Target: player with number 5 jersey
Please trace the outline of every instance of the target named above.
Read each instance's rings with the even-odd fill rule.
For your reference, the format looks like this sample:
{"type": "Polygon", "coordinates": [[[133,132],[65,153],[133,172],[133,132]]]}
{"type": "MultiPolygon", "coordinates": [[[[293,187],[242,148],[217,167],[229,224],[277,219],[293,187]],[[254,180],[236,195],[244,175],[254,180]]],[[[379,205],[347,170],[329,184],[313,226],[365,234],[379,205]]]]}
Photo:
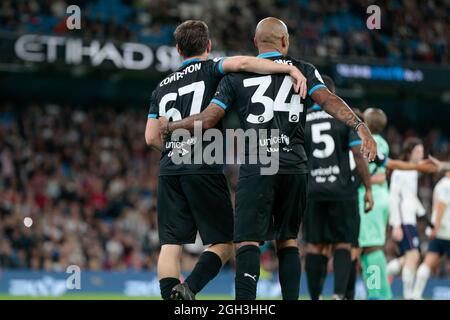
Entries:
{"type": "MultiPolygon", "coordinates": [[[[332,117],[316,104],[308,112],[306,123],[306,131],[310,173],[308,196],[308,203],[303,223],[304,239],[307,244],[306,248],[305,267],[311,299],[316,300],[320,298],[327,271],[328,260],[333,254],[334,287],[333,299],[352,299],[354,290],[353,280],[356,276],[356,264],[352,259],[351,250],[353,246],[357,245],[359,230],[359,218],[356,186],[351,169],[351,158],[367,191],[364,196],[366,212],[371,211],[373,204],[370,177],[366,161],[359,151],[361,140],[355,132],[332,117]]],[[[327,76],[322,76],[330,92],[335,92],[335,86],[333,80],[327,76]]]]}

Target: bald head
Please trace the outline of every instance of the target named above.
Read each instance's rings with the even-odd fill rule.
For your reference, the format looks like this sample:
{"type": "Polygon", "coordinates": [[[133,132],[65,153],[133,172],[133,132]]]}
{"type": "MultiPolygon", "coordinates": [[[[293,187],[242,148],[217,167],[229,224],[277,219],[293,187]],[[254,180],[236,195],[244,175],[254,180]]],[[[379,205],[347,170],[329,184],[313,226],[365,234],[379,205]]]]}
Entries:
{"type": "Polygon", "coordinates": [[[387,117],[383,110],[382,110],[378,108],[369,108],[364,112],[363,117],[364,115],[364,120],[369,128],[373,134],[380,134],[384,129],[387,123],[387,117]]]}
{"type": "Polygon", "coordinates": [[[269,17],[264,19],[259,22],[256,28],[254,42],[259,51],[275,50],[280,52],[286,56],[288,50],[289,44],[289,39],[288,28],[284,22],[276,18],[272,17],[269,17]]]}

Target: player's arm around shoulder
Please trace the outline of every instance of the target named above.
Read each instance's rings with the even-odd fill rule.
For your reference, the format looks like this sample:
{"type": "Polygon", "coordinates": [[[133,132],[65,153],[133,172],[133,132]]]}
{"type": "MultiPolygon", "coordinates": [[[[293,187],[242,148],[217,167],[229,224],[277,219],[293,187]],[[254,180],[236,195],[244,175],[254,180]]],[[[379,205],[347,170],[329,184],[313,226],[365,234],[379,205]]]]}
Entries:
{"type": "Polygon", "coordinates": [[[224,58],[221,62],[221,68],[225,73],[238,72],[248,72],[260,74],[289,74],[293,80],[295,92],[299,93],[302,98],[306,98],[307,90],[307,80],[303,73],[294,65],[277,63],[271,60],[261,58],[246,56],[233,56],[235,57],[224,58]]]}

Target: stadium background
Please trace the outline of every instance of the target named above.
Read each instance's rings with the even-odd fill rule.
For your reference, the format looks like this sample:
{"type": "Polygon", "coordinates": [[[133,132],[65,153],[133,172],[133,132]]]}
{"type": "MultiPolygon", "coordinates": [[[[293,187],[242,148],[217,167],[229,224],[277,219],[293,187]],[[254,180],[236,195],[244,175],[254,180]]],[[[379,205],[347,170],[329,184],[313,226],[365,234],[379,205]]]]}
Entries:
{"type": "MultiPolygon", "coordinates": [[[[450,4],[446,1],[396,0],[392,1],[234,0],[199,0],[181,1],[169,0],[17,1],[6,0],[0,3],[0,297],[77,295],[87,297],[100,297],[105,293],[134,296],[158,296],[154,273],[159,249],[155,205],[159,156],[145,146],[143,137],[150,95],[154,87],[163,76],[178,68],[180,60],[173,46],[172,32],[180,21],[188,19],[204,19],[209,25],[213,43],[213,56],[256,53],[251,42],[257,21],[267,16],[275,16],[285,21],[290,29],[291,55],[314,63],[321,73],[331,75],[338,85],[338,93],[353,107],[364,109],[370,106],[383,108],[389,118],[389,125],[384,134],[390,143],[392,156],[397,157],[405,137],[417,136],[423,139],[426,153],[448,161],[450,152],[450,92],[448,84],[450,55],[450,4]],[[78,265],[82,270],[82,289],[72,291],[65,288],[67,265],[78,265]],[[81,30],[68,30],[66,9],[71,3],[81,7],[81,30]],[[366,9],[372,3],[381,7],[381,30],[368,30],[366,9]],[[31,217],[35,223],[29,228],[24,227],[24,217],[31,217]]],[[[275,283],[277,267],[274,250],[269,243],[263,248],[261,296],[276,297],[280,292],[275,283]]],[[[450,264],[443,261],[425,293],[429,297],[450,299],[450,264]]],[[[230,298],[233,264],[231,260],[221,276],[210,285],[206,293],[230,298]]],[[[420,198],[430,214],[432,189],[440,175],[421,177],[419,189],[420,198]]],[[[182,262],[183,270],[190,271],[203,247],[197,244],[187,247],[182,262]]],[[[235,190],[237,179],[235,167],[227,167],[231,190],[235,190]]],[[[386,247],[388,257],[395,257],[395,247],[390,240],[386,247]]],[[[419,225],[424,250],[427,243],[423,225],[419,225]]],[[[394,293],[400,296],[401,288],[398,279],[394,283],[394,293]]],[[[232,126],[237,124],[232,113],[227,120],[232,126]]],[[[330,291],[332,272],[327,281],[326,292],[330,291]]],[[[365,297],[360,282],[359,298],[365,297]]],[[[302,280],[302,295],[307,292],[302,280]]]]}

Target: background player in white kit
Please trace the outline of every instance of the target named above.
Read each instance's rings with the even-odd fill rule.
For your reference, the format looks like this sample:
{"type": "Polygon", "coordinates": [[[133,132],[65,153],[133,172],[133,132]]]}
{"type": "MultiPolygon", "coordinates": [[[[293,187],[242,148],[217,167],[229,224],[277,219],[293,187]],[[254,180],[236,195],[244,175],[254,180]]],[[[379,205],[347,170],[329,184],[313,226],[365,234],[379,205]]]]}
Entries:
{"type": "MultiPolygon", "coordinates": [[[[399,247],[400,257],[389,262],[387,270],[389,275],[395,275],[402,272],[403,294],[405,299],[412,299],[412,294],[416,272],[420,259],[420,254],[419,249],[420,243],[416,225],[417,217],[422,217],[426,215],[426,211],[418,198],[418,182],[419,172],[412,170],[404,171],[394,170],[391,179],[389,203],[390,217],[389,223],[392,227],[392,235],[399,247]]],[[[423,159],[424,155],[424,148],[420,139],[414,138],[409,138],[404,143],[401,160],[413,162],[417,163],[423,159]]]]}
{"type": "Polygon", "coordinates": [[[430,236],[431,240],[424,261],[418,269],[412,297],[414,299],[421,299],[432,269],[438,265],[441,256],[445,254],[450,259],[450,168],[447,167],[446,175],[441,179],[435,187],[433,197],[433,210],[432,219],[434,226],[430,236]]]}

